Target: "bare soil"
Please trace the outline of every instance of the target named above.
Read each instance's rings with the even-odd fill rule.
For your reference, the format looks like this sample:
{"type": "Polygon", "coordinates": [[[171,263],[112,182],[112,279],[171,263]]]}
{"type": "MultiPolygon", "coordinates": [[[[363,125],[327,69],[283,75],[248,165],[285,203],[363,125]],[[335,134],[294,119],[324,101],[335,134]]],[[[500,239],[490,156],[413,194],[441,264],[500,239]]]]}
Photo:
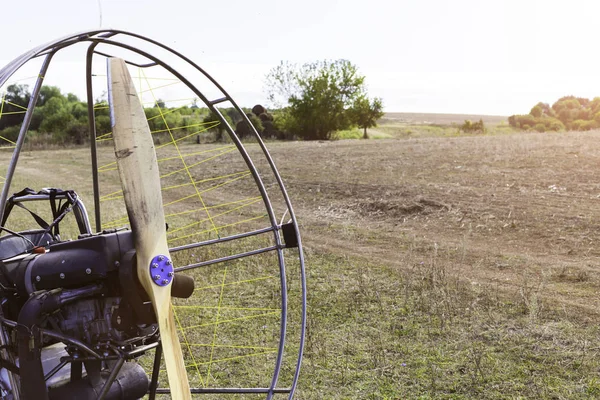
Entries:
{"type": "Polygon", "coordinates": [[[403,263],[408,252],[415,254],[432,246],[443,249],[454,273],[475,285],[493,285],[505,293],[518,295],[528,284],[543,285],[543,296],[553,308],[565,310],[571,315],[598,322],[600,301],[597,295],[600,284],[599,264],[600,246],[600,183],[596,171],[600,154],[600,132],[557,134],[526,134],[499,136],[412,139],[408,140],[351,141],[272,144],[270,148],[294,202],[303,229],[305,245],[320,251],[364,257],[376,262],[401,268],[412,268],[403,263]]]}

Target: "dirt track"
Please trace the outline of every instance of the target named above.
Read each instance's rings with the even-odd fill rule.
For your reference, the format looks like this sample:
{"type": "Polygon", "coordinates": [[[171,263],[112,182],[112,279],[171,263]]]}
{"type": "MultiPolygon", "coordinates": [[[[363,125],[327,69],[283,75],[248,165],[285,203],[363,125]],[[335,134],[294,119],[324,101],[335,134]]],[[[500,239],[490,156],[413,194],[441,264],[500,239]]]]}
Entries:
{"type": "Polygon", "coordinates": [[[596,171],[600,157],[600,132],[556,134],[524,134],[507,136],[436,138],[408,140],[346,141],[323,143],[271,144],[270,149],[290,191],[302,225],[307,246],[329,252],[354,255],[405,268],[420,257],[431,257],[432,249],[446,261],[449,269],[476,284],[492,284],[506,293],[517,293],[536,287],[558,309],[571,313],[576,310],[580,318],[597,320],[600,301],[596,293],[600,285],[598,258],[600,254],[600,180],[596,171]]]}

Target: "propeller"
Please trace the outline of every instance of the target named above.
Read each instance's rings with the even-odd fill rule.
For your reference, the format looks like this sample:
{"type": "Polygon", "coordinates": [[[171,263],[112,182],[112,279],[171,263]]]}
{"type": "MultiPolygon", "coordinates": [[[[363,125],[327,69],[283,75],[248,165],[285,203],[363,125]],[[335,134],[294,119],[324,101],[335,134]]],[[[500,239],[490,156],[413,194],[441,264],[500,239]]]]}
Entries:
{"type": "Polygon", "coordinates": [[[160,176],[153,141],[146,117],[124,60],[117,58],[109,58],[108,77],[109,96],[115,153],[130,225],[133,232],[136,252],[138,278],[151,300],[154,308],[159,327],[161,341],[172,399],[191,399],[188,379],[176,328],[170,294],[174,272],[169,253],[166,237],[166,228],[161,193],[160,176]]]}

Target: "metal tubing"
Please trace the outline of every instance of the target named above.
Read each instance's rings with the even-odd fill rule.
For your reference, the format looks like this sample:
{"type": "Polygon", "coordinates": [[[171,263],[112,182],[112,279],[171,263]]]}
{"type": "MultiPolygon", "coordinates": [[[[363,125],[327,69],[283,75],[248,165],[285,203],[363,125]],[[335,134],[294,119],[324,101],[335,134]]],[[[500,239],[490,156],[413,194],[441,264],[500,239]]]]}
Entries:
{"type": "Polygon", "coordinates": [[[91,159],[92,169],[92,175],[94,198],[94,206],[95,224],[96,232],[101,232],[101,214],[99,192],[98,161],[97,158],[97,140],[94,106],[92,76],[92,65],[94,50],[98,43],[92,43],[88,48],[86,58],[86,86],[87,96],[88,118],[88,123],[90,138],[91,159]]]}
{"type": "Polygon", "coordinates": [[[117,361],[105,383],[102,389],[102,390],[98,396],[97,400],[103,400],[108,393],[113,383],[117,377],[126,359],[122,358],[117,361]]]}
{"type": "MultiPolygon", "coordinates": [[[[85,351],[92,356],[97,359],[102,359],[102,357],[95,352],[90,348],[82,342],[77,339],[61,334],[52,331],[47,329],[40,329],[41,333],[46,336],[56,339],[64,343],[71,344],[85,351]]],[[[0,317],[0,323],[14,328],[18,325],[16,321],[9,320],[3,317],[0,317]]]]}
{"type": "Polygon", "coordinates": [[[175,272],[179,272],[187,270],[205,266],[223,262],[242,258],[263,253],[271,251],[278,250],[278,246],[272,246],[270,247],[264,248],[246,252],[211,260],[189,265],[184,267],[175,268],[175,272]]]}
{"type": "Polygon", "coordinates": [[[230,99],[227,97],[224,97],[211,101],[210,102],[211,105],[215,105],[220,103],[228,101],[230,99]]]}
{"type": "Polygon", "coordinates": [[[154,361],[153,366],[152,375],[148,393],[149,395],[149,400],[155,400],[156,392],[158,384],[158,379],[160,370],[160,366],[162,354],[162,346],[160,345],[156,348],[154,361]]]}
{"type": "Polygon", "coordinates": [[[49,372],[45,376],[44,378],[46,381],[56,374],[61,369],[65,366],[67,365],[67,361],[65,361],[63,360],[49,372]]]}
{"type": "MultiPolygon", "coordinates": [[[[154,66],[158,65],[156,63],[140,64],[129,61],[125,61],[126,64],[135,66],[141,68],[145,68],[154,66]]],[[[114,58],[115,56],[98,51],[96,51],[93,53],[109,58],[114,58]]]]}
{"type": "Polygon", "coordinates": [[[11,183],[25,138],[27,132],[37,103],[44,78],[49,66],[54,53],[50,53],[45,59],[39,74],[29,102],[28,107],[23,120],[10,163],[8,167],[2,192],[0,195],[0,221],[2,221],[5,207],[11,183]]]}
{"type": "MultiPolygon", "coordinates": [[[[90,225],[86,208],[82,201],[77,201],[73,206],[73,210],[78,216],[78,221],[80,221],[84,224],[82,226],[78,226],[80,229],[80,233],[92,233],[90,225]]],[[[32,201],[45,200],[49,200],[50,196],[47,194],[33,194],[31,195],[26,195],[18,197],[13,197],[12,201],[15,203],[32,201]]],[[[55,199],[67,199],[67,195],[57,195],[55,199]]],[[[4,211],[6,212],[6,208],[4,211]]]]}
{"type": "Polygon", "coordinates": [[[128,352],[127,352],[122,353],[127,357],[125,358],[131,358],[157,347],[160,345],[160,342],[155,342],[150,344],[142,346],[139,346],[132,350],[128,352]]]}
{"type": "Polygon", "coordinates": [[[168,250],[172,253],[180,251],[214,244],[221,243],[242,238],[253,236],[272,231],[274,229],[271,227],[261,229],[245,233],[233,235],[216,239],[209,240],[192,244],[175,247],[168,250]]]}
{"type": "Polygon", "coordinates": [[[37,57],[45,55],[47,51],[53,54],[57,51],[63,48],[82,41],[92,36],[104,33],[103,37],[111,37],[121,32],[110,30],[93,30],[69,35],[39,46],[23,54],[12,61],[1,69],[0,70],[0,87],[20,68],[29,61],[37,57]]]}

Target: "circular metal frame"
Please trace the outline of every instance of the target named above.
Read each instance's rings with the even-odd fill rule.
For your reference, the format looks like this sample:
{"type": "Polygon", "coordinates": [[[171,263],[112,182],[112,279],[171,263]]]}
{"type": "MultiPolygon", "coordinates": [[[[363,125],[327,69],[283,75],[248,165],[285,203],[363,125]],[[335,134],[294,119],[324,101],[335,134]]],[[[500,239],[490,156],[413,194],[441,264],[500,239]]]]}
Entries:
{"type": "MultiPolygon", "coordinates": [[[[93,30],[67,36],[35,48],[18,57],[0,70],[0,88],[4,85],[18,70],[31,60],[41,58],[43,62],[18,136],[0,196],[0,222],[3,217],[5,204],[9,194],[11,183],[46,73],[55,54],[64,49],[79,43],[88,43],[86,63],[87,100],[92,162],[92,170],[96,231],[101,231],[102,216],[100,210],[100,200],[96,140],[97,136],[94,111],[92,81],[92,63],[95,55],[111,58],[111,55],[95,50],[101,44],[110,48],[121,48],[141,56],[150,62],[142,64],[126,60],[128,64],[144,68],[155,66],[160,66],[178,78],[218,117],[251,173],[262,198],[270,223],[268,227],[239,234],[179,246],[169,249],[173,252],[269,233],[273,235],[273,246],[202,262],[178,267],[174,271],[181,271],[232,260],[272,251],[276,252],[279,264],[281,296],[281,319],[278,351],[270,386],[265,388],[192,388],[191,393],[265,393],[268,400],[276,393],[286,393],[292,398],[297,386],[303,353],[306,327],[306,288],[305,263],[300,233],[297,220],[288,195],[280,175],[262,139],[243,111],[215,79],[193,61],[169,47],[156,41],[140,35],[120,30],[93,30]],[[288,319],[288,305],[285,263],[283,249],[297,246],[300,269],[301,295],[301,307],[299,348],[291,387],[283,388],[277,387],[282,365],[288,319]],[[244,145],[216,106],[228,101],[246,122],[249,126],[267,162],[280,190],[289,214],[290,223],[285,226],[278,222],[264,183],[244,145]],[[169,57],[173,57],[204,76],[220,91],[221,95],[211,100],[180,72],[171,67],[169,60],[161,59],[144,50],[126,43],[127,39],[141,40],[145,44],[166,51],[169,57]],[[287,246],[282,237],[284,228],[298,240],[293,246],[287,246]]],[[[168,389],[156,388],[157,369],[160,364],[160,345],[156,350],[152,384],[150,390],[150,398],[154,398],[156,393],[169,393],[168,389]]],[[[2,318],[0,322],[10,326],[11,322],[2,318]]]]}

